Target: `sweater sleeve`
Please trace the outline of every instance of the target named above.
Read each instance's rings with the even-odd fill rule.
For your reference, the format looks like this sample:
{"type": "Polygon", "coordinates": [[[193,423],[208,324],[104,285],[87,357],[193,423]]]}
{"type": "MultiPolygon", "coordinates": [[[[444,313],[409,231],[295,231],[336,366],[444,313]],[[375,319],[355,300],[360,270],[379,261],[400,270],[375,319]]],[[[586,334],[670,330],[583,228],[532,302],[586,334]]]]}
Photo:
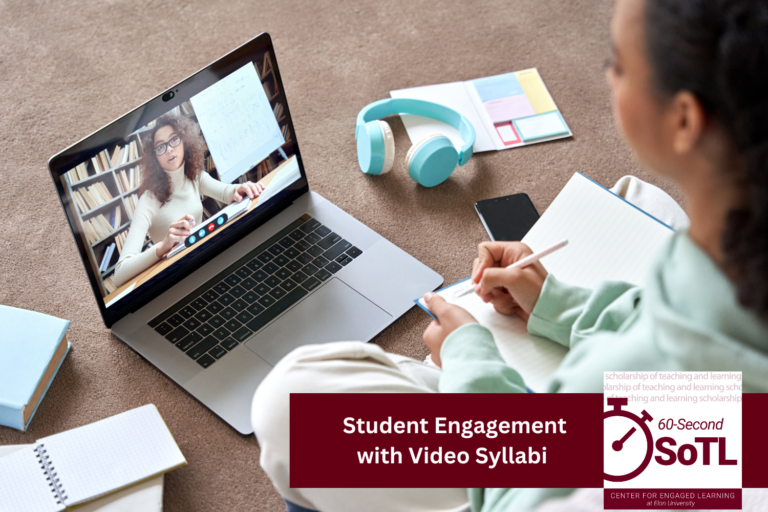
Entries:
{"type": "Polygon", "coordinates": [[[228,185],[211,177],[208,172],[202,172],[200,176],[199,191],[203,195],[211,197],[220,202],[225,204],[229,204],[233,202],[236,185],[232,184],[228,185]]]}
{"type": "Polygon", "coordinates": [[[614,281],[603,281],[593,290],[570,285],[557,280],[553,274],[549,274],[546,279],[539,298],[528,320],[528,332],[548,338],[567,347],[572,347],[585,338],[598,332],[617,332],[638,313],[641,300],[641,288],[629,283],[614,281]]]}
{"type": "Polygon", "coordinates": [[[449,335],[443,343],[440,354],[443,369],[439,384],[439,391],[445,393],[502,393],[527,392],[526,387],[520,374],[506,363],[498,350],[491,331],[477,323],[464,325],[449,335]]]}
{"type": "Polygon", "coordinates": [[[130,228],[121,252],[119,260],[115,268],[113,280],[118,287],[148,268],[159,260],[154,247],[142,252],[142,247],[156,210],[151,199],[146,192],[141,197],[134,213],[130,228]]]}

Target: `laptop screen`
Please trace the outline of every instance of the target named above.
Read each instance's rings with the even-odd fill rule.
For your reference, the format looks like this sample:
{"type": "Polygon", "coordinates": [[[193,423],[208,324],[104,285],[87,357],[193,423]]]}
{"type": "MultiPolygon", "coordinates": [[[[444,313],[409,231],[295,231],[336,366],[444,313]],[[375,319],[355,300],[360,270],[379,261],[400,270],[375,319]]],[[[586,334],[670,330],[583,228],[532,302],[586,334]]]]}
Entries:
{"type": "Polygon", "coordinates": [[[51,159],[49,166],[107,326],[145,304],[280,211],[308,187],[269,35],[263,34],[155,98],[51,159]]]}

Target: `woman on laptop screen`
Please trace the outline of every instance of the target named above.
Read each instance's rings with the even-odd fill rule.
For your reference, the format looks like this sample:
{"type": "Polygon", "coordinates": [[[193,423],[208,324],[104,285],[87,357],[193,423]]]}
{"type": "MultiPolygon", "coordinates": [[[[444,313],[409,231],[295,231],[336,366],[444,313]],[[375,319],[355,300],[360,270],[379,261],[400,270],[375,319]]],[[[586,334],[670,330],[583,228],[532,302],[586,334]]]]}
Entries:
{"type": "Polygon", "coordinates": [[[191,227],[202,222],[203,208],[201,196],[207,196],[225,204],[258,197],[263,190],[261,185],[249,182],[228,185],[213,178],[205,170],[205,144],[198,123],[184,116],[167,114],[157,119],[152,129],[147,132],[142,141],[142,182],[139,192],[139,199],[126,240],[114,273],[115,286],[119,286],[149,267],[165,256],[179,243],[192,233],[191,227]],[[141,251],[147,233],[154,245],[146,250],[141,251]]]}

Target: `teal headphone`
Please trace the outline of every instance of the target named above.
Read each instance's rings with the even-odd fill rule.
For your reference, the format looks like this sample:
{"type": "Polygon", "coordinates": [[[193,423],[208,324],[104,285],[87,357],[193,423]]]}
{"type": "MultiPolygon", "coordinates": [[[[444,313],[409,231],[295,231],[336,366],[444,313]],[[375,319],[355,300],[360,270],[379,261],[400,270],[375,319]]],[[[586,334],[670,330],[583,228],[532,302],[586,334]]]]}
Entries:
{"type": "Polygon", "coordinates": [[[395,114],[412,114],[435,119],[457,128],[465,143],[458,151],[448,137],[437,134],[432,135],[413,145],[406,155],[406,165],[412,179],[426,187],[433,187],[445,181],[453,171],[457,164],[462,166],[468,162],[472,155],[475,138],[475,131],[469,120],[453,109],[431,102],[413,99],[385,99],[373,103],[362,109],[357,118],[356,133],[358,159],[361,170],[367,174],[378,175],[388,173],[393,166],[395,153],[394,140],[390,126],[380,119],[395,114]]]}

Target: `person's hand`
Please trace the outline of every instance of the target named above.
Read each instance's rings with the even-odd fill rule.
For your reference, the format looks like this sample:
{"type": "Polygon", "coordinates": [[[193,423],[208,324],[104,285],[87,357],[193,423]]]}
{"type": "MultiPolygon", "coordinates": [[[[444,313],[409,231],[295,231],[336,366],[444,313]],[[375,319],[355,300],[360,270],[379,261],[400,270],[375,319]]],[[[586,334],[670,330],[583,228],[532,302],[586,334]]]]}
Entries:
{"type": "Polygon", "coordinates": [[[522,269],[506,269],[506,267],[534,253],[527,245],[519,242],[486,242],[480,244],[478,250],[478,257],[474,261],[472,275],[472,281],[477,284],[476,292],[484,302],[492,304],[497,312],[508,315],[516,314],[527,321],[538,299],[545,280],[548,274],[543,265],[539,261],[522,269]]]}
{"type": "Polygon", "coordinates": [[[257,198],[264,190],[264,186],[259,183],[245,182],[247,183],[238,184],[235,189],[233,197],[234,202],[240,202],[247,197],[252,200],[257,198]]]}
{"type": "Polygon", "coordinates": [[[430,350],[432,360],[437,366],[442,367],[440,356],[440,351],[443,343],[449,334],[465,324],[472,323],[477,323],[477,320],[468,312],[462,308],[448,303],[440,296],[430,291],[424,296],[424,300],[430,311],[432,311],[439,320],[433,320],[423,334],[423,340],[430,350]]]}
{"type": "Polygon", "coordinates": [[[187,214],[170,225],[167,235],[156,247],[156,254],[160,259],[173,249],[180,241],[182,244],[186,237],[192,234],[192,227],[195,223],[194,216],[187,214]]]}

